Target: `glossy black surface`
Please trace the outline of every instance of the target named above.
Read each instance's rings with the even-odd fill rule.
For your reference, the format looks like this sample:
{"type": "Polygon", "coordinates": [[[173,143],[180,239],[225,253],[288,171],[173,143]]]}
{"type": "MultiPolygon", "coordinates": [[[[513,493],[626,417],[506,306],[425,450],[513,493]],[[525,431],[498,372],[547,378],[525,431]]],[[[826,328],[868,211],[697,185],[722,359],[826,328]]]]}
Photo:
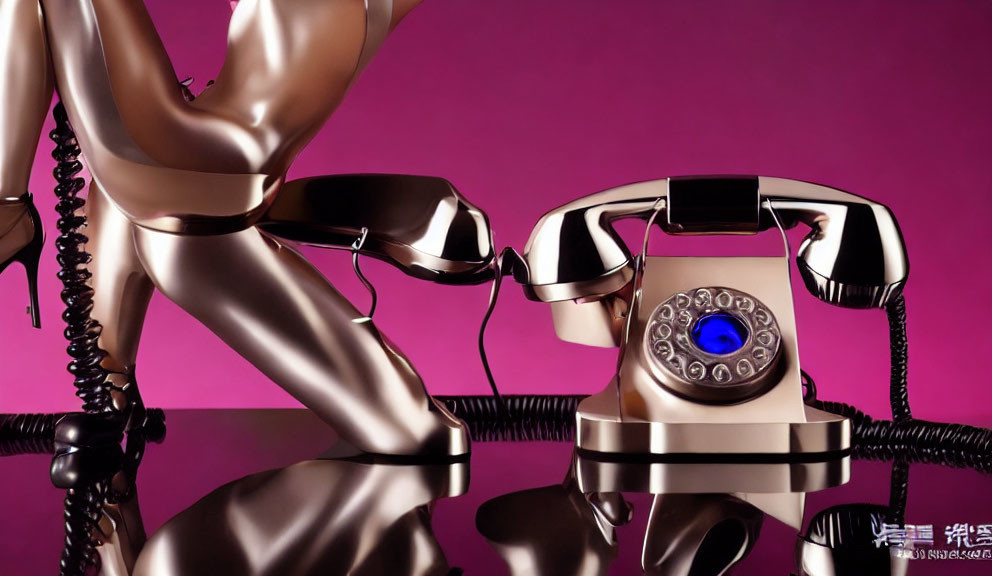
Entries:
{"type": "MultiPolygon", "coordinates": [[[[150,444],[136,476],[141,515],[149,536],[170,519],[222,485],[248,475],[318,457],[336,441],[333,433],[309,412],[285,410],[224,411],[171,411],[167,413],[167,436],[162,444],[150,444]]],[[[463,568],[465,574],[493,575],[509,573],[504,561],[478,530],[476,516],[483,504],[503,495],[562,485],[570,469],[572,450],[569,442],[480,442],[473,445],[470,487],[465,495],[435,502],[430,523],[449,567],[463,568]]],[[[50,456],[44,453],[0,457],[0,510],[0,574],[57,574],[63,538],[63,491],[53,487],[49,479],[50,456]]],[[[906,524],[933,524],[935,537],[943,546],[944,527],[958,523],[992,524],[992,477],[971,470],[916,464],[910,466],[906,524]]],[[[887,506],[890,496],[891,462],[853,461],[851,483],[807,496],[804,530],[814,516],[831,506],[854,504],[887,506]]],[[[766,514],[752,548],[732,572],[739,575],[789,574],[793,571],[797,531],[766,514]]],[[[641,555],[652,497],[644,494],[625,494],[633,509],[631,521],[617,528],[617,546],[608,574],[641,574],[641,555]]],[[[907,574],[990,574],[992,562],[973,560],[911,560],[907,574]]],[[[512,522],[498,536],[503,539],[523,539],[536,523],[521,522],[517,533],[512,522]]],[[[597,504],[611,516],[625,516],[623,507],[605,500],[597,504]]],[[[571,534],[577,527],[574,519],[562,519],[561,534],[571,534]]],[[[559,534],[554,530],[541,536],[551,547],[559,534]]],[[[568,510],[564,500],[550,508],[568,510]]],[[[727,542],[740,535],[728,529],[727,542]]],[[[653,542],[654,549],[672,542],[653,542]]],[[[552,487],[545,492],[556,494],[562,490],[552,487]]]]}
{"type": "Polygon", "coordinates": [[[676,177],[669,180],[667,213],[670,233],[701,234],[728,233],[754,233],[759,230],[760,202],[757,176],[702,176],[698,177],[676,177]]]}

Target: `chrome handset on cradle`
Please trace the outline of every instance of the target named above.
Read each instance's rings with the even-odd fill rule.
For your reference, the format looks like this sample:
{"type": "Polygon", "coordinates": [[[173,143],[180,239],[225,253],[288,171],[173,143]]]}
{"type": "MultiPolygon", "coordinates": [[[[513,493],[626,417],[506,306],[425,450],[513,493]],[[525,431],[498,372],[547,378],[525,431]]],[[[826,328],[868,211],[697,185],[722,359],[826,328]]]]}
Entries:
{"type": "Polygon", "coordinates": [[[749,176],[703,176],[660,179],[613,188],[574,201],[544,214],[533,231],[520,261],[514,263],[514,275],[530,299],[550,303],[557,335],[564,340],[595,346],[621,347],[617,374],[605,390],[584,400],[578,408],[577,447],[597,453],[670,455],[701,454],[713,459],[764,456],[775,458],[799,455],[822,457],[846,452],[850,446],[850,426],[845,418],[804,405],[788,257],[648,257],[648,236],[655,225],[672,235],[751,234],[773,228],[791,228],[800,222],[811,228],[795,258],[809,292],[828,303],[851,308],[884,307],[900,294],[909,270],[899,226],[888,208],[841,190],[795,180],[749,176]],[[649,220],[641,256],[633,257],[612,225],[623,217],[649,220]]]}

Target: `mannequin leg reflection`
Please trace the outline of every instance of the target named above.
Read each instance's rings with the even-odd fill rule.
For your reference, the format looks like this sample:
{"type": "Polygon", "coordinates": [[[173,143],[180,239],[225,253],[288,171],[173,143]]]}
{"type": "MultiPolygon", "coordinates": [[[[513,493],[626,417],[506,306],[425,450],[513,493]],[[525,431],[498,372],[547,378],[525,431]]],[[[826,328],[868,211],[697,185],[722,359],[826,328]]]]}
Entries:
{"type": "Polygon", "coordinates": [[[420,378],[406,358],[392,348],[378,330],[300,254],[255,228],[225,235],[180,236],[134,227],[137,255],[157,288],[225,341],[230,346],[336,429],[342,438],[363,451],[386,454],[467,454],[468,439],[459,421],[430,399],[420,378]]]}

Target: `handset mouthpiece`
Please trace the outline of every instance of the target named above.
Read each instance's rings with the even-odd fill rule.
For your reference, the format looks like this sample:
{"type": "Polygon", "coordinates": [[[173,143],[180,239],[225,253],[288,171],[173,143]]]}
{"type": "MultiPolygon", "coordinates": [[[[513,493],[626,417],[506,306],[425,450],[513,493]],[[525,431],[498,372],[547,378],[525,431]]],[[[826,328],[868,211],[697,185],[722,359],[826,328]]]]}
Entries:
{"type": "Polygon", "coordinates": [[[867,308],[884,307],[900,294],[908,276],[909,266],[905,245],[895,217],[886,206],[844,191],[811,183],[763,177],[761,181],[762,191],[770,200],[772,208],[791,222],[802,222],[812,228],[801,244],[796,257],[798,268],[808,290],[819,299],[831,304],[849,308],[867,308]]]}

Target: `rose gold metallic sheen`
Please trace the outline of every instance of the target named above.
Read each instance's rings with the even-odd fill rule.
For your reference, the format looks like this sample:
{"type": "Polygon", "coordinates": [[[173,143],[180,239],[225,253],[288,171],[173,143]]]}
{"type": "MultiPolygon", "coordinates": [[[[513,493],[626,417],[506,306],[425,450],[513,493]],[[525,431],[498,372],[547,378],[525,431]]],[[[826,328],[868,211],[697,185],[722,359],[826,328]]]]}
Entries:
{"type": "Polygon", "coordinates": [[[648,218],[648,234],[656,223],[668,234],[748,234],[775,227],[790,228],[801,222],[811,229],[797,252],[796,260],[809,292],[828,303],[855,308],[883,307],[900,293],[908,275],[908,258],[897,222],[887,207],[837,189],[801,181],[764,177],[691,177],[640,182],[595,193],[547,212],[534,227],[515,275],[530,299],[551,303],[556,331],[561,339],[596,346],[622,348],[617,374],[604,391],[583,400],[578,407],[577,446],[588,451],[627,454],[823,454],[835,457],[850,449],[850,424],[845,418],[805,406],[803,400],[788,258],[656,258],[644,254],[635,261],[612,225],[623,218],[648,218]],[[647,330],[653,314],[676,294],[707,287],[739,288],[765,304],[781,328],[781,349],[775,365],[732,390],[729,382],[707,389],[704,375],[691,382],[654,361],[647,330]],[[697,181],[737,195],[724,209],[739,210],[730,220],[707,220],[715,197],[697,187],[695,200],[685,197],[685,181],[697,181]],[[677,202],[695,211],[689,222],[673,218],[677,202]]]}
{"type": "Polygon", "coordinates": [[[84,232],[90,239],[85,248],[93,257],[88,269],[93,274],[90,284],[94,291],[93,318],[99,318],[103,327],[99,345],[109,354],[103,363],[106,368],[120,372],[133,370],[135,363],[146,311],[154,287],[144,270],[134,246],[133,233],[134,225],[113,204],[95,181],[90,187],[86,206],[88,225],[84,232]]]}
{"type": "Polygon", "coordinates": [[[17,200],[28,188],[28,180],[42,126],[51,101],[54,83],[43,24],[41,8],[36,1],[0,0],[0,76],[5,84],[0,89],[0,200],[17,200]]]}
{"type": "Polygon", "coordinates": [[[133,227],[138,257],[155,285],[163,294],[195,317],[258,368],[333,426],[345,440],[365,450],[385,454],[406,454],[419,452],[465,454],[469,444],[457,420],[427,396],[420,378],[407,359],[394,349],[375,327],[298,252],[255,228],[218,236],[180,236],[133,227]]]}
{"type": "MultiPolygon", "coordinates": [[[[112,371],[132,374],[146,308],[154,286],[196,317],[255,365],[336,428],[344,439],[366,452],[401,455],[414,454],[464,455],[469,443],[461,424],[426,394],[422,381],[407,359],[294,249],[254,225],[276,198],[292,160],[324,123],[393,26],[418,2],[409,0],[248,0],[240,3],[231,21],[228,56],[215,84],[192,103],[183,101],[172,66],[142,2],[115,0],[0,0],[0,66],[16,72],[19,82],[7,82],[0,91],[0,171],[4,178],[0,197],[15,198],[25,191],[33,152],[50,99],[53,76],[93,179],[87,211],[95,319],[104,326],[99,345],[110,354],[102,364],[112,371]]],[[[441,258],[427,261],[443,264],[442,273],[485,270],[491,255],[491,233],[484,215],[465,202],[449,218],[474,223],[467,242],[480,245],[466,269],[441,258]]],[[[442,244],[462,240],[458,227],[441,225],[442,244]]]]}
{"type": "Polygon", "coordinates": [[[631,508],[619,493],[584,494],[580,491],[571,468],[561,484],[528,489],[507,494],[488,500],[479,507],[476,516],[476,527],[479,532],[502,558],[512,576],[605,576],[618,555],[618,543],[616,527],[628,523],[631,518],[631,508]]]}
{"type": "Polygon", "coordinates": [[[133,574],[163,576],[229,575],[247,576],[368,575],[395,574],[427,576],[448,574],[449,567],[431,527],[431,507],[437,500],[461,495],[468,487],[468,462],[449,465],[392,465],[333,460],[311,460],[282,469],[259,473],[220,487],[167,522],[148,541],[140,553],[133,574]]]}

